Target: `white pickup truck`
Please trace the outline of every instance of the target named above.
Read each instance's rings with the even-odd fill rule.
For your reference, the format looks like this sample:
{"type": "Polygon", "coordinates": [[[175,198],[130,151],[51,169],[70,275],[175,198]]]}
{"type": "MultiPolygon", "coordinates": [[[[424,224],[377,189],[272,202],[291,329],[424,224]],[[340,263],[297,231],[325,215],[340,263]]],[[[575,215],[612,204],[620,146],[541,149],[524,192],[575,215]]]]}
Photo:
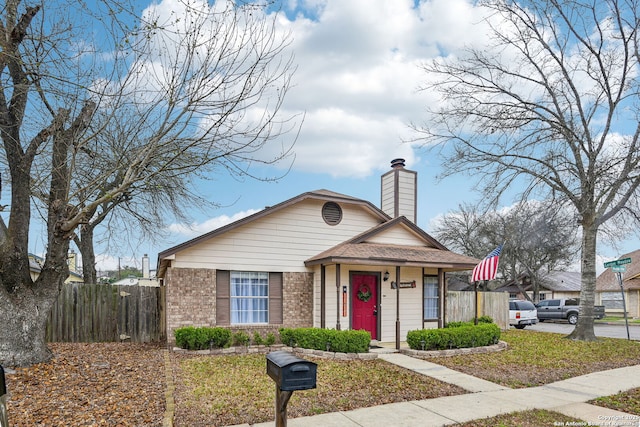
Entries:
{"type": "Polygon", "coordinates": [[[517,329],[522,329],[529,325],[533,325],[538,323],[537,310],[534,304],[525,300],[509,300],[509,311],[510,325],[514,326],[517,329]]]}

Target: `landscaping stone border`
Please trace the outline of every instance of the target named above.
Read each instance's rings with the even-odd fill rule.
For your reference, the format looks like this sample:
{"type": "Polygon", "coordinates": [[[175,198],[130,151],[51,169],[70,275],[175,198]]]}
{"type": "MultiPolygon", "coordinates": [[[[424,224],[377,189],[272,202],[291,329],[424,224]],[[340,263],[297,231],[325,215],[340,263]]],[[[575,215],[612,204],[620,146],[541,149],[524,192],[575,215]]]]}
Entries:
{"type": "Polygon", "coordinates": [[[437,350],[425,351],[409,349],[401,349],[400,352],[405,355],[422,359],[428,359],[438,357],[447,357],[472,354],[479,354],[496,352],[506,350],[508,346],[506,342],[500,341],[496,344],[488,346],[468,348],[455,349],[437,350]]]}
{"type": "Polygon", "coordinates": [[[375,359],[379,356],[375,353],[345,353],[308,349],[297,347],[291,347],[280,344],[269,346],[264,345],[250,346],[242,346],[230,347],[222,349],[200,350],[193,351],[187,350],[177,347],[172,348],[174,352],[179,353],[198,355],[228,355],[251,354],[267,354],[273,351],[287,351],[295,354],[299,356],[312,356],[326,359],[349,360],[359,359],[362,360],[370,360],[375,359]]]}
{"type": "MultiPolygon", "coordinates": [[[[203,350],[191,351],[176,347],[173,348],[173,352],[198,355],[228,355],[251,354],[267,354],[273,351],[287,351],[295,354],[300,357],[305,356],[312,356],[326,359],[347,360],[372,360],[378,358],[378,353],[366,352],[368,353],[343,353],[286,346],[281,344],[269,346],[264,345],[252,346],[239,346],[220,349],[203,350]]],[[[505,350],[507,347],[507,343],[499,340],[498,344],[482,347],[426,351],[407,349],[401,349],[400,353],[413,357],[424,359],[439,357],[447,357],[460,355],[490,353],[505,350]]]]}

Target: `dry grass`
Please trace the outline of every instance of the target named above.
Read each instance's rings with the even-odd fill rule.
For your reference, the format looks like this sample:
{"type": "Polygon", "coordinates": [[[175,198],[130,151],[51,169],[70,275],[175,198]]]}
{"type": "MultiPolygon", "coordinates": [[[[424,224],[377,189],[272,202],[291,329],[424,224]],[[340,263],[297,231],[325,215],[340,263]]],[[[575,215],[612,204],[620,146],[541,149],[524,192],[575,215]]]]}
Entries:
{"type": "MultiPolygon", "coordinates": [[[[266,360],[264,355],[208,356],[186,356],[173,354],[176,388],[176,409],[175,426],[219,426],[270,421],[274,419],[275,386],[271,378],[266,375],[266,360]]],[[[418,399],[424,399],[466,393],[463,389],[412,372],[387,363],[381,360],[361,360],[343,361],[307,358],[317,363],[317,389],[293,392],[287,408],[289,418],[313,415],[418,399]]]]}
{"type": "MultiPolygon", "coordinates": [[[[7,377],[9,392],[9,413],[11,426],[74,426],[84,425],[127,426],[160,425],[164,412],[164,351],[159,347],[124,344],[97,344],[51,344],[56,358],[50,362],[20,369],[7,377]]],[[[536,386],[596,371],[638,364],[640,359],[640,343],[626,340],[602,339],[592,343],[570,341],[557,334],[513,330],[502,334],[509,347],[503,352],[436,359],[432,361],[469,374],[512,387],[536,386]]],[[[171,353],[171,359],[176,389],[176,426],[206,426],[273,421],[275,386],[266,373],[266,356],[187,356],[171,353]]],[[[367,361],[333,361],[314,359],[318,364],[317,389],[295,392],[288,406],[289,418],[416,399],[424,399],[463,393],[458,388],[377,360],[367,361]]],[[[465,426],[551,426],[555,422],[576,421],[555,413],[544,411],[527,411],[469,423],[465,426]]],[[[640,389],[600,399],[592,403],[640,416],[640,389]]]]}
{"type": "MultiPolygon", "coordinates": [[[[602,339],[595,342],[578,342],[565,339],[563,335],[537,332],[512,330],[503,334],[503,338],[510,346],[502,352],[430,359],[435,363],[507,386],[516,388],[537,386],[592,372],[637,364],[640,359],[640,344],[624,340],[602,339]]],[[[266,374],[265,356],[187,357],[174,355],[174,370],[178,384],[176,426],[222,425],[259,422],[273,420],[274,384],[266,374]]],[[[315,359],[318,364],[318,389],[294,393],[287,410],[290,418],[402,401],[437,397],[461,392],[436,381],[388,364],[380,360],[343,362],[315,359]]],[[[528,411],[486,420],[481,420],[466,425],[538,426],[551,425],[555,422],[576,421],[562,415],[546,411],[528,411]]],[[[618,402],[629,401],[619,397],[618,402]]]]}
{"type": "Polygon", "coordinates": [[[602,338],[592,342],[587,342],[568,340],[561,334],[522,330],[511,330],[502,334],[502,339],[508,343],[508,349],[502,352],[438,358],[430,359],[432,362],[503,385],[514,388],[534,387],[593,372],[638,364],[640,360],[640,343],[621,339],[602,338]]]}

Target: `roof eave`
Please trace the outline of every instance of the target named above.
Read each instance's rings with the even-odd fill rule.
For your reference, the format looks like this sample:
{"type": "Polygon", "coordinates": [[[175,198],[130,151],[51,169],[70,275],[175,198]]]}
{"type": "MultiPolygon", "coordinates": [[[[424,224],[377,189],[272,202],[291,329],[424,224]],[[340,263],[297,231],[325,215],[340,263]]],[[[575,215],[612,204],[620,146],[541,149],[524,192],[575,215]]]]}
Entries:
{"type": "Polygon", "coordinates": [[[476,264],[452,263],[443,263],[419,261],[415,261],[403,259],[378,257],[374,258],[364,258],[332,256],[315,259],[305,261],[305,266],[309,267],[319,265],[323,265],[338,264],[387,266],[392,265],[404,267],[439,268],[449,271],[463,271],[472,270],[476,264]]]}

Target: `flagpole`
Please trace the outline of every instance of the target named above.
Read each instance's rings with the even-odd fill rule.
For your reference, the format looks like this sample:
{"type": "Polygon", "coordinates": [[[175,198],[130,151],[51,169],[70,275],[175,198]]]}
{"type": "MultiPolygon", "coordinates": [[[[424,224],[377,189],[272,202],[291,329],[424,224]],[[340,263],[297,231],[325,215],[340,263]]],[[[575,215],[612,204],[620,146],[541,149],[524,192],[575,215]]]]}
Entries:
{"type": "Polygon", "coordinates": [[[478,292],[477,281],[474,281],[474,324],[477,325],[478,323],[478,292]]]}

